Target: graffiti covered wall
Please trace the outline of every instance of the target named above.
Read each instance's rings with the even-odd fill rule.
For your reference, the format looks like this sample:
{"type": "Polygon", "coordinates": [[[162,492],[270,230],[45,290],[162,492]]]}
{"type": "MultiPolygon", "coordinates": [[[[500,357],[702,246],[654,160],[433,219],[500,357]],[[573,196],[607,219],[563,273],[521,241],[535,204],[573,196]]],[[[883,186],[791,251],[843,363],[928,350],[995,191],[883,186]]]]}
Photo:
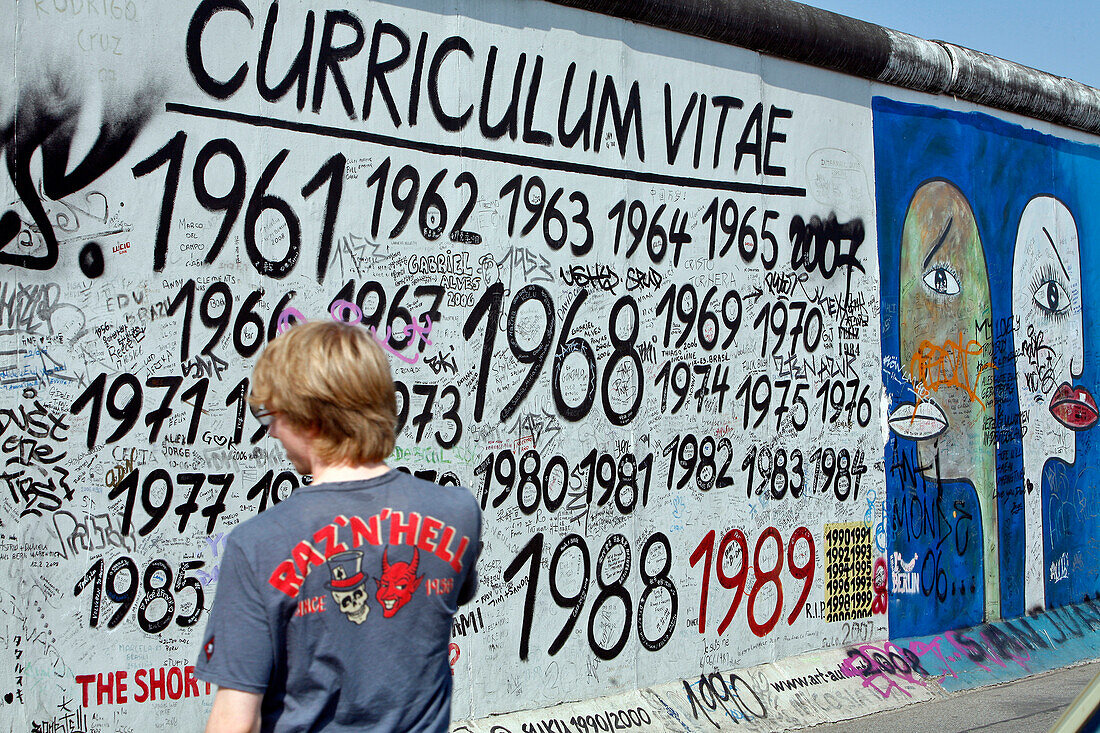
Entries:
{"type": "MultiPolygon", "coordinates": [[[[1,717],[11,729],[176,730],[204,719],[212,690],[192,676],[227,534],[238,524],[308,486],[246,407],[251,365],[264,344],[297,321],[330,318],[360,323],[389,352],[398,391],[400,435],[390,465],[473,490],[485,513],[480,593],[454,620],[455,720],[581,699],[828,647],[930,632],[1096,593],[1087,481],[1093,421],[1087,278],[1096,149],[983,116],[889,101],[874,84],[723,45],[539,3],[305,3],[284,1],[8,0],[15,30],[0,47],[13,72],[0,81],[0,269],[0,445],[5,455],[0,507],[1,717]]],[[[378,541],[451,553],[428,529],[387,520],[378,541]]]]}
{"type": "Polygon", "coordinates": [[[908,635],[981,622],[985,616],[1013,618],[1033,609],[1079,601],[1097,591],[1090,475],[1096,463],[1092,426],[1097,422],[1095,353],[1088,348],[1093,328],[1087,305],[1098,229],[1092,209],[1100,155],[1096,147],[1053,137],[976,112],[966,114],[876,98],[873,103],[881,274],[883,382],[891,401],[887,446],[887,526],[892,550],[891,635],[908,635]]]}

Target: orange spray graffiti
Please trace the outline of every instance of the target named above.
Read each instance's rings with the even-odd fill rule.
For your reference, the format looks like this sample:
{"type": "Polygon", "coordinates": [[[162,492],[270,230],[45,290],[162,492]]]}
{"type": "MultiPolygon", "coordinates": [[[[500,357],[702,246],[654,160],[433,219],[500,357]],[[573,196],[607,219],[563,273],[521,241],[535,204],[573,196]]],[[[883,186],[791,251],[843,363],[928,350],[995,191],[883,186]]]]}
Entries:
{"type": "MultiPolygon", "coordinates": [[[[946,386],[955,386],[964,390],[973,402],[978,402],[984,411],[986,405],[975,391],[970,375],[970,358],[982,356],[985,347],[976,340],[972,339],[963,345],[963,335],[960,331],[958,341],[946,340],[941,346],[926,340],[921,342],[910,363],[910,371],[917,394],[918,405],[925,395],[946,386]]],[[[985,370],[995,368],[992,362],[978,363],[974,381],[978,381],[985,370]]]]}

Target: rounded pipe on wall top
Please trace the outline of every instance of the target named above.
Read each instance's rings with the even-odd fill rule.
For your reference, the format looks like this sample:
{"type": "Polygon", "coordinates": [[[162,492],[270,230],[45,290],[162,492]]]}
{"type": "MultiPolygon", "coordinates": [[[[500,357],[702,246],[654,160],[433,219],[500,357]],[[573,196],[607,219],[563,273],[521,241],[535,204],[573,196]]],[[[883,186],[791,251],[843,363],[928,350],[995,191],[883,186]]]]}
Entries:
{"type": "Polygon", "coordinates": [[[788,0],[550,0],[557,3],[742,47],[780,57],[867,78],[874,78],[888,65],[890,50],[889,37],[885,29],[876,25],[788,0]]]}
{"type": "Polygon", "coordinates": [[[1100,90],[1075,81],[954,44],[929,40],[789,0],[550,0],[560,4],[734,45],[782,58],[917,91],[949,96],[1100,135],[1100,90]]]}

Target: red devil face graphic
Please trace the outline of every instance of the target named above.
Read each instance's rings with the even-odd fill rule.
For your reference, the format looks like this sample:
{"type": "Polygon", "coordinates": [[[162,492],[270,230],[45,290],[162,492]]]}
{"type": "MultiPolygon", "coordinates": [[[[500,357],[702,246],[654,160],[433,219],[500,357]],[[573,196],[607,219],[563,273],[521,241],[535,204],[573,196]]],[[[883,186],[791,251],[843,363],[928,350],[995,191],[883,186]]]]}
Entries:
{"type": "Polygon", "coordinates": [[[410,601],[418,588],[423,576],[416,577],[416,572],[418,564],[418,553],[415,547],[411,563],[397,562],[390,564],[387,557],[388,548],[383,552],[382,565],[383,571],[380,577],[376,582],[378,586],[376,597],[382,607],[384,618],[390,618],[403,606],[410,601]]]}

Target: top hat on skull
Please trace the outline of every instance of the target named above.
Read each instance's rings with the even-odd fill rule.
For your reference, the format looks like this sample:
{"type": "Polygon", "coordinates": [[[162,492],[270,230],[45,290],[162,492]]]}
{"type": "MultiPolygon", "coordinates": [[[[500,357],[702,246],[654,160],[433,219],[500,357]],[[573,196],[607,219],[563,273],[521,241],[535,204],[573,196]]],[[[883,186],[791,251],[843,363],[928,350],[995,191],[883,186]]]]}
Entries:
{"type": "Polygon", "coordinates": [[[330,581],[325,586],[332,591],[332,595],[342,612],[346,614],[350,620],[357,624],[363,623],[369,612],[367,591],[364,586],[367,579],[361,568],[363,553],[357,550],[335,554],[327,562],[331,577],[330,581]]]}

